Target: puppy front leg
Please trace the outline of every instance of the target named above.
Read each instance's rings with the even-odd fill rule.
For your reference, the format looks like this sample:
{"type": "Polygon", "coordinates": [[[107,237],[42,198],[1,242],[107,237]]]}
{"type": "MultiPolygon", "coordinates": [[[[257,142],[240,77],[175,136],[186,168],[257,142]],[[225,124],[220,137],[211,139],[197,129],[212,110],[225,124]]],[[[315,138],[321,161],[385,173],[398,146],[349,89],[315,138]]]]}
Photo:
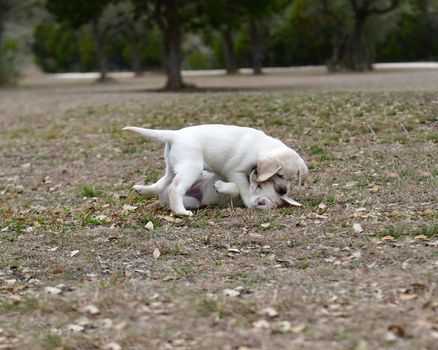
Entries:
{"type": "Polygon", "coordinates": [[[214,187],[217,193],[231,196],[233,198],[240,196],[240,192],[239,188],[235,183],[231,182],[226,182],[219,180],[218,180],[214,183],[214,187]]]}
{"type": "Polygon", "coordinates": [[[241,198],[243,202],[246,207],[251,208],[255,207],[254,203],[251,202],[250,189],[249,183],[246,174],[240,173],[235,173],[230,175],[228,179],[230,183],[231,182],[234,183],[236,187],[237,187],[241,198]]]}

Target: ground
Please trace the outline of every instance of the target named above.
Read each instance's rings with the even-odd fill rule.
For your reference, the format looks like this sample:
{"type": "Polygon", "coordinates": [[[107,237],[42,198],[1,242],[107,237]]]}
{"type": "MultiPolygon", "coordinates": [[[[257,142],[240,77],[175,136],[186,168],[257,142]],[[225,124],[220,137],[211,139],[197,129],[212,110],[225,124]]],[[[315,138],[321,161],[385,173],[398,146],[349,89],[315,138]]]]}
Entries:
{"type": "Polygon", "coordinates": [[[26,81],[22,87],[0,91],[0,349],[319,349],[434,349],[438,341],[438,164],[438,88],[437,71],[405,71],[359,75],[292,72],[262,76],[187,78],[202,89],[176,94],[142,89],[159,87],[163,78],[123,79],[102,85],[86,81],[64,83],[53,79],[26,81]],[[125,125],[174,128],[201,123],[226,123],[260,128],[297,150],[310,166],[310,178],[303,190],[295,189],[295,197],[304,207],[262,211],[238,208],[207,208],[196,211],[194,218],[174,218],[167,209],[156,207],[154,198],[145,198],[130,192],[131,185],[156,180],[163,171],[162,145],[120,130],[125,125]]]}

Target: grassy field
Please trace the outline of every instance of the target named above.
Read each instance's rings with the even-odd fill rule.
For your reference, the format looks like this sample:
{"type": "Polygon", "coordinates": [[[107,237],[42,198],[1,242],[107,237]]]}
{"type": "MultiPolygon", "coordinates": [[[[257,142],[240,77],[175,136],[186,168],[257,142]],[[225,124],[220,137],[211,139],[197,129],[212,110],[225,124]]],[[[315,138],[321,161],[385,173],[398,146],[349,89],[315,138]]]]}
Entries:
{"type": "Polygon", "coordinates": [[[433,349],[438,341],[438,96],[436,92],[232,92],[165,94],[123,90],[123,84],[106,86],[30,87],[0,92],[0,349],[347,349],[433,349]],[[120,130],[126,125],[173,128],[202,123],[225,123],[260,128],[297,150],[310,165],[310,182],[294,197],[305,206],[268,211],[209,208],[198,210],[193,218],[174,218],[168,210],[156,206],[154,198],[143,198],[129,191],[133,184],[155,181],[163,171],[162,145],[120,130]],[[153,231],[144,227],[152,221],[153,231]]]}

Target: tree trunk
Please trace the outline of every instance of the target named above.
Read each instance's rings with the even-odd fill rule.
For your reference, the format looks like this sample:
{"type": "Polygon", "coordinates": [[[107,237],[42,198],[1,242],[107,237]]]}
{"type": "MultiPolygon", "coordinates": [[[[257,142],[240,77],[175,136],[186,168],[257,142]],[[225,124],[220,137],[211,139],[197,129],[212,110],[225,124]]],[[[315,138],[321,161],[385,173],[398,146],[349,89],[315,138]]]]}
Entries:
{"type": "Polygon", "coordinates": [[[99,27],[99,24],[98,19],[94,19],[92,23],[93,31],[97,47],[98,60],[100,76],[98,80],[102,82],[106,80],[107,78],[108,69],[108,65],[107,58],[105,50],[105,38],[99,27]]]}
{"type": "Polygon", "coordinates": [[[144,73],[141,64],[141,53],[139,39],[138,37],[137,39],[137,35],[133,35],[131,42],[132,54],[132,68],[135,75],[135,77],[139,77],[143,76],[144,73]]]}
{"type": "Polygon", "coordinates": [[[174,91],[183,88],[183,84],[181,71],[182,67],[181,48],[181,35],[179,27],[169,26],[171,27],[167,28],[164,34],[165,40],[165,68],[167,76],[167,80],[165,88],[174,91]]]}
{"type": "Polygon", "coordinates": [[[6,18],[6,14],[8,10],[9,6],[8,7],[8,2],[4,0],[0,0],[0,48],[2,47],[3,43],[3,36],[6,18]]]}
{"type": "Polygon", "coordinates": [[[253,19],[250,19],[250,33],[251,43],[252,59],[252,63],[253,73],[257,75],[262,74],[263,60],[264,57],[262,43],[262,36],[260,23],[253,19]]]}
{"type": "Polygon", "coordinates": [[[234,47],[234,43],[232,34],[232,30],[228,24],[225,29],[222,32],[224,47],[224,53],[226,69],[226,73],[229,74],[235,74],[238,72],[237,65],[237,61],[235,52],[234,47]]]}
{"type": "Polygon", "coordinates": [[[354,31],[352,36],[349,42],[347,53],[346,62],[346,67],[355,71],[360,71],[365,69],[367,65],[363,51],[363,42],[362,44],[363,37],[363,33],[366,17],[355,16],[354,31]]]}

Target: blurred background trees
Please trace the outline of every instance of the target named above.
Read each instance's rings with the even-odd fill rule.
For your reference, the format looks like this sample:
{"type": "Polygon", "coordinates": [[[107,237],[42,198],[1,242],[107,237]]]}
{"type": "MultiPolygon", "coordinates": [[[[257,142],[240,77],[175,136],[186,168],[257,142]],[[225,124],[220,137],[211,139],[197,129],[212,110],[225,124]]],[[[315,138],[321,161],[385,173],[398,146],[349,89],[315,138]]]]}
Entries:
{"type": "Polygon", "coordinates": [[[425,61],[438,59],[438,0],[86,0],[0,0],[0,84],[16,79],[20,60],[31,52],[37,65],[45,72],[99,71],[101,80],[105,80],[109,71],[133,71],[138,77],[145,70],[165,70],[167,77],[166,88],[176,90],[184,87],[181,70],[224,68],[228,74],[237,74],[240,67],[251,67],[255,74],[261,74],[263,67],[325,64],[329,71],[346,70],[370,70],[374,62],[425,61]],[[26,35],[16,35],[21,31],[26,35]]]}

